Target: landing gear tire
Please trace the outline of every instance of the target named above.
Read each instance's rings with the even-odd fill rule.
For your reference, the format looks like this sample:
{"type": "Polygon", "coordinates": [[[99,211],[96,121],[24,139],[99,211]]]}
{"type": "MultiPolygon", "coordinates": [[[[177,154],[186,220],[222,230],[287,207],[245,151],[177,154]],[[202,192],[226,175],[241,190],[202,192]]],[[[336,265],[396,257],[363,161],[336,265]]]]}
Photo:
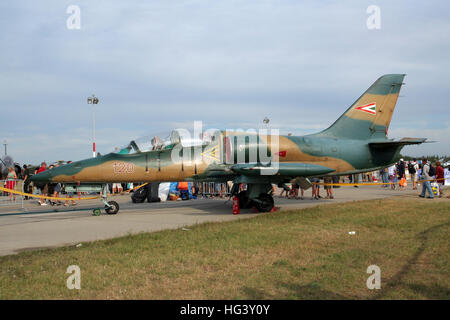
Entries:
{"type": "Polygon", "coordinates": [[[109,207],[105,206],[105,210],[107,214],[117,214],[119,210],[119,206],[117,202],[113,201],[109,201],[108,203],[109,207]]]}
{"type": "Polygon", "coordinates": [[[261,212],[267,212],[271,211],[274,206],[274,201],[272,196],[266,193],[261,193],[257,199],[257,201],[254,201],[255,203],[256,208],[261,212]]]}
{"type": "Polygon", "coordinates": [[[238,194],[239,200],[239,208],[242,209],[249,208],[250,206],[251,200],[250,202],[247,193],[244,191],[243,191],[238,194]]]}

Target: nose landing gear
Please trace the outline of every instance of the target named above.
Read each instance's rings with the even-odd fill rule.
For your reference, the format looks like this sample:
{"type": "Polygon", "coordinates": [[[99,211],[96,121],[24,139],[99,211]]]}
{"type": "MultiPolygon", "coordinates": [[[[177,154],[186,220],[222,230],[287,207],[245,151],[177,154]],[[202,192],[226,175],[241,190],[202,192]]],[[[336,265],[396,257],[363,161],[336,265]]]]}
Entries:
{"type": "Polygon", "coordinates": [[[109,203],[108,201],[106,206],[105,204],[105,210],[107,214],[117,214],[119,210],[119,206],[117,202],[113,201],[109,201],[109,203]]]}
{"type": "MultiPolygon", "coordinates": [[[[107,214],[111,215],[116,214],[118,213],[120,208],[118,203],[115,201],[107,201],[107,185],[105,184],[106,185],[102,185],[102,190],[101,201],[105,204],[104,209],[107,214]]],[[[93,210],[93,214],[97,216],[99,216],[101,212],[100,208],[97,208],[93,210]]]]}

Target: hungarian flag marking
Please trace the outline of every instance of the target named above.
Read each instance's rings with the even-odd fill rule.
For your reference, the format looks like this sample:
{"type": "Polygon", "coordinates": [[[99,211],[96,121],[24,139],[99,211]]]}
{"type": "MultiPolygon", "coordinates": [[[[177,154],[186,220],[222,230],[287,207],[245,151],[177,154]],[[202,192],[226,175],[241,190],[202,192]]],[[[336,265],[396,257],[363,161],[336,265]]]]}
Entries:
{"type": "Polygon", "coordinates": [[[369,113],[373,115],[376,115],[376,103],[374,102],[369,104],[357,107],[354,109],[369,113]]]}

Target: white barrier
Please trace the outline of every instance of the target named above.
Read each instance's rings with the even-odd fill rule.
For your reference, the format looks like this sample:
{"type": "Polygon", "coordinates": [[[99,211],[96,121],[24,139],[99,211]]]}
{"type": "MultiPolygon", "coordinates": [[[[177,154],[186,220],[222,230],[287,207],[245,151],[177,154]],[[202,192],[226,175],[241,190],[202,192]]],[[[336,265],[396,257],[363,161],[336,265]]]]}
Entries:
{"type": "Polygon", "coordinates": [[[200,195],[204,197],[223,196],[225,197],[230,195],[231,191],[230,187],[229,187],[228,183],[220,183],[208,182],[204,182],[200,184],[199,196],[200,195]]]}

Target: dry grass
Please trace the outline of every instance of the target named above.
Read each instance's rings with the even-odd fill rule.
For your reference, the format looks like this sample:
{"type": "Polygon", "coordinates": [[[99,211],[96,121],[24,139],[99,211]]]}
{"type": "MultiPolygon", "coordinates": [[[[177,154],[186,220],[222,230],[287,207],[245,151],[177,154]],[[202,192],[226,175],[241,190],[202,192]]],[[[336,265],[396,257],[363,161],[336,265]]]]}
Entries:
{"type": "Polygon", "coordinates": [[[307,209],[267,214],[256,218],[223,223],[211,223],[194,226],[189,231],[175,230],[142,234],[105,241],[85,243],[79,248],[72,247],[21,253],[15,256],[0,257],[0,299],[374,299],[450,299],[449,254],[450,202],[408,198],[389,199],[322,206],[307,209]],[[368,290],[366,286],[367,266],[377,264],[382,272],[382,290],[368,290]],[[81,267],[81,290],[67,290],[66,285],[66,268],[73,263],[81,267]],[[349,235],[348,231],[356,231],[356,235],[349,235]]]}

